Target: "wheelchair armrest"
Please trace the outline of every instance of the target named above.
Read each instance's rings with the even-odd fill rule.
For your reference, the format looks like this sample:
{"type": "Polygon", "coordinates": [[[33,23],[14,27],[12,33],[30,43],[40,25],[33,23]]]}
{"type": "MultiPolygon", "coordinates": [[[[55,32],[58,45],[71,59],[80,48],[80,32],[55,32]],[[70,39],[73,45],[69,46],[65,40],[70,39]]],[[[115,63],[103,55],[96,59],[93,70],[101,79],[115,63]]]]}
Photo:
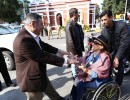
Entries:
{"type": "Polygon", "coordinates": [[[95,92],[97,88],[85,88],[84,91],[86,92],[90,91],[88,92],[95,92]]]}

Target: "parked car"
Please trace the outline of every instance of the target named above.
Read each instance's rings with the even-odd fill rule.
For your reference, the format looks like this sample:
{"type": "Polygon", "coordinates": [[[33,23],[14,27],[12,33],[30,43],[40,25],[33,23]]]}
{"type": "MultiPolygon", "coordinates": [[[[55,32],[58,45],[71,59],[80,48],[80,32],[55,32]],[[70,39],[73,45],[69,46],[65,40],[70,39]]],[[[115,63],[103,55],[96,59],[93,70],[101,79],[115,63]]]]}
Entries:
{"type": "Polygon", "coordinates": [[[13,26],[9,26],[9,28],[13,29],[15,32],[19,32],[21,28],[21,25],[17,25],[13,26]]]}
{"type": "Polygon", "coordinates": [[[130,25],[130,21],[129,20],[119,19],[114,21],[117,21],[126,22],[129,27],[130,25]]]}
{"type": "Polygon", "coordinates": [[[0,47],[4,56],[5,60],[8,70],[13,70],[15,67],[14,59],[13,50],[13,42],[15,38],[18,33],[19,32],[15,32],[13,29],[5,27],[5,26],[0,25],[0,47]]]}
{"type": "Polygon", "coordinates": [[[14,32],[19,32],[20,30],[23,26],[23,24],[19,25],[6,24],[0,24],[0,25],[12,30],[16,31],[14,32]]]}

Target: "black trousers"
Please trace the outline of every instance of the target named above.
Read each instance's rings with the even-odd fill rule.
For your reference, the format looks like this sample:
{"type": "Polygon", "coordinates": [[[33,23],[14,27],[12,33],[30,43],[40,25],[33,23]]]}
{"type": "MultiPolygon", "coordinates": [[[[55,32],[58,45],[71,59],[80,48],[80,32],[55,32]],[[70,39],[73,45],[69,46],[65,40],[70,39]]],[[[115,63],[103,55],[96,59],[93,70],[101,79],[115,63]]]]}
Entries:
{"type": "MultiPolygon", "coordinates": [[[[125,68],[124,59],[125,59],[125,57],[119,60],[119,65],[117,69],[118,70],[118,73],[116,74],[116,78],[115,81],[119,86],[122,85],[122,82],[123,82],[123,76],[124,76],[124,68],[125,68]]],[[[112,56],[112,62],[113,62],[115,55],[116,55],[116,51],[114,51],[111,53],[111,56],[112,56]]],[[[114,64],[112,63],[112,64],[114,64]]]]}
{"type": "Polygon", "coordinates": [[[2,53],[1,48],[0,51],[0,71],[3,77],[6,84],[7,85],[10,83],[12,83],[11,79],[9,75],[5,61],[5,60],[2,53]]]}

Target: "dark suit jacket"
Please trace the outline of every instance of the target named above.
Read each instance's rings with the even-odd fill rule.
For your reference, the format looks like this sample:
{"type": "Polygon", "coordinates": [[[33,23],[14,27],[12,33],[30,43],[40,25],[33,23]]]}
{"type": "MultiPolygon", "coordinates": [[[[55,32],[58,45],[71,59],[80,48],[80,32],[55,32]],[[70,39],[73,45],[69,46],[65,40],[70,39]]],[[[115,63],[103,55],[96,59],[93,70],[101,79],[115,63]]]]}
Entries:
{"type": "Polygon", "coordinates": [[[82,52],[84,51],[84,41],[83,43],[84,39],[84,33],[83,33],[81,25],[80,25],[77,23],[71,20],[70,20],[67,25],[65,30],[66,36],[66,46],[67,52],[70,52],[75,55],[82,56],[82,52]]]}
{"type": "Polygon", "coordinates": [[[101,34],[107,38],[109,42],[108,47],[109,47],[109,51],[111,52],[114,51],[116,52],[116,57],[118,57],[120,59],[124,58],[129,52],[128,50],[130,49],[128,49],[130,46],[130,30],[126,23],[124,22],[117,21],[113,21],[114,25],[114,26],[111,33],[110,34],[107,28],[108,27],[104,27],[101,33],[101,34]]]}
{"type": "Polygon", "coordinates": [[[16,74],[17,82],[21,90],[25,92],[42,92],[46,89],[47,83],[46,67],[46,63],[58,66],[62,66],[64,62],[64,59],[53,54],[56,54],[58,50],[57,48],[53,47],[48,44],[41,41],[40,40],[41,49],[35,40],[31,35],[26,29],[22,29],[15,39],[14,42],[13,47],[15,60],[16,66],[16,74]]]}

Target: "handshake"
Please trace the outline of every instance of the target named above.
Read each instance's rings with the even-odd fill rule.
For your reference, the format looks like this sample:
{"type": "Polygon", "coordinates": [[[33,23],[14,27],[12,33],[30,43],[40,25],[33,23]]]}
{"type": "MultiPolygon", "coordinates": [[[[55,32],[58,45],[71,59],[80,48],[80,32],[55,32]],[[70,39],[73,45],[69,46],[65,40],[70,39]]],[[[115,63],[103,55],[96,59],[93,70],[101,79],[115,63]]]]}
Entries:
{"type": "Polygon", "coordinates": [[[68,55],[67,58],[68,56],[67,63],[68,64],[78,64],[79,63],[77,55],[73,56],[74,55],[68,55]]]}
{"type": "Polygon", "coordinates": [[[72,53],[69,53],[65,51],[58,49],[58,54],[60,57],[64,57],[66,64],[78,64],[79,63],[77,55],[73,56],[75,55],[72,55],[72,53]],[[66,55],[66,56],[65,57],[65,55],[66,55]]]}
{"type": "Polygon", "coordinates": [[[77,55],[73,56],[74,55],[68,55],[67,58],[67,64],[78,64],[79,63],[77,55]]]}

